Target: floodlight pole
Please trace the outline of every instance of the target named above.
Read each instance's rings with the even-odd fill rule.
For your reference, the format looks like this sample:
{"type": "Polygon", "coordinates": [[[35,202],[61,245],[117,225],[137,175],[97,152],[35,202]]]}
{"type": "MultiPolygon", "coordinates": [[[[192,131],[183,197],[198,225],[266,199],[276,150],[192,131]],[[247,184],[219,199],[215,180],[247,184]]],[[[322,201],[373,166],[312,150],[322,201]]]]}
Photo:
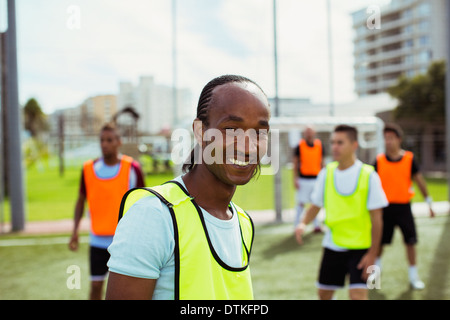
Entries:
{"type": "MultiPolygon", "coordinates": [[[[448,181],[447,185],[450,185],[450,1],[445,2],[447,14],[447,28],[446,32],[447,42],[446,40],[447,46],[446,73],[446,116],[446,158],[447,180],[448,181]]],[[[450,201],[450,188],[448,188],[448,201],[450,201]]]]}
{"type": "Polygon", "coordinates": [[[7,89],[6,108],[7,110],[6,115],[8,147],[7,157],[8,171],[8,191],[11,209],[11,217],[12,231],[20,231],[24,229],[25,225],[24,191],[21,144],[21,133],[20,108],[18,96],[18,82],[16,24],[15,0],[7,0],[8,12],[8,28],[6,32],[6,54],[7,76],[6,91],[7,89]]]}
{"type": "MultiPolygon", "coordinates": [[[[274,99],[275,103],[274,117],[279,117],[280,113],[279,108],[278,81],[278,63],[277,40],[277,11],[276,0],[273,0],[273,24],[274,46],[274,63],[275,97],[274,99]]],[[[282,164],[280,160],[280,164],[277,169],[274,176],[275,203],[276,218],[276,222],[282,222],[282,192],[281,194],[282,185],[281,176],[282,164]]],[[[276,155],[280,158],[282,155],[276,155]]],[[[280,140],[275,143],[280,143],[280,140]]],[[[277,150],[280,150],[279,146],[277,150]]]]}
{"type": "Polygon", "coordinates": [[[178,109],[177,86],[177,32],[176,25],[177,27],[176,20],[176,0],[172,0],[172,76],[173,86],[172,90],[173,116],[173,122],[172,129],[173,131],[178,123],[178,109]]]}
{"type": "Polygon", "coordinates": [[[333,75],[333,66],[332,45],[332,36],[331,15],[331,1],[327,0],[327,13],[328,35],[328,46],[329,68],[329,84],[330,106],[330,116],[334,116],[335,114],[334,98],[333,75]]]}

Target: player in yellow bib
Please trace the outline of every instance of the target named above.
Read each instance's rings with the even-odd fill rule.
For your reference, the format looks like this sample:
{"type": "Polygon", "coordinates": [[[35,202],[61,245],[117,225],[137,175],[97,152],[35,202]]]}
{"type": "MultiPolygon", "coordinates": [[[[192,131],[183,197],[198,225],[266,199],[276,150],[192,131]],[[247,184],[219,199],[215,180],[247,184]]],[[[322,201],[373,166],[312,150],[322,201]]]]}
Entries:
{"type": "Polygon", "coordinates": [[[370,267],[374,265],[380,244],[382,231],[382,210],[388,203],[379,178],[373,167],[362,163],[356,156],[356,151],[358,147],[357,136],[357,128],[345,125],[335,127],[331,140],[333,157],[335,161],[327,165],[319,174],[312,196],[312,204],[296,229],[297,241],[302,244],[304,232],[307,224],[314,219],[323,206],[325,210],[325,222],[327,229],[323,242],[324,250],[317,283],[319,298],[325,300],[332,299],[334,291],[344,287],[346,276],[349,275],[350,284],[349,289],[350,298],[354,300],[364,300],[368,298],[367,283],[368,276],[372,273],[370,267]]]}

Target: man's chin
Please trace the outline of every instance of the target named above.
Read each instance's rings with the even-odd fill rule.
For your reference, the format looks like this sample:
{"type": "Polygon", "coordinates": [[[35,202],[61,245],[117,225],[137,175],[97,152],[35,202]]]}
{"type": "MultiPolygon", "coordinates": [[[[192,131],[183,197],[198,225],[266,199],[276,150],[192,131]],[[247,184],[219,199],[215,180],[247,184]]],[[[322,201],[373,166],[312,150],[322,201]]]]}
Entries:
{"type": "Polygon", "coordinates": [[[257,167],[252,166],[254,167],[243,172],[238,172],[236,173],[232,172],[228,172],[228,180],[232,182],[232,184],[239,186],[240,185],[245,185],[254,177],[257,167]]]}

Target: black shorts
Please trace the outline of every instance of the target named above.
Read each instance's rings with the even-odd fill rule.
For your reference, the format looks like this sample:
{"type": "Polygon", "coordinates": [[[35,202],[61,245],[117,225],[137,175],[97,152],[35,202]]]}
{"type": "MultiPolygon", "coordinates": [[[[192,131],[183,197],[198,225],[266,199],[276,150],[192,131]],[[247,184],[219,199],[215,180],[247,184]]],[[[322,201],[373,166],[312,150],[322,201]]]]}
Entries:
{"type": "Polygon", "coordinates": [[[404,243],[412,245],[416,244],[418,240],[416,230],[414,219],[411,208],[411,204],[390,204],[389,206],[383,209],[383,227],[382,244],[389,244],[392,242],[395,226],[399,227],[403,235],[404,243]]]}
{"type": "Polygon", "coordinates": [[[360,250],[351,250],[340,252],[324,248],[322,260],[319,273],[319,279],[317,285],[318,289],[333,290],[344,288],[347,275],[349,275],[350,288],[362,288],[367,289],[367,283],[362,278],[363,269],[356,269],[363,256],[367,253],[368,249],[360,250]]]}
{"type": "Polygon", "coordinates": [[[108,273],[107,263],[110,257],[109,253],[106,249],[90,246],[90,267],[91,281],[103,281],[106,277],[108,273]]]}

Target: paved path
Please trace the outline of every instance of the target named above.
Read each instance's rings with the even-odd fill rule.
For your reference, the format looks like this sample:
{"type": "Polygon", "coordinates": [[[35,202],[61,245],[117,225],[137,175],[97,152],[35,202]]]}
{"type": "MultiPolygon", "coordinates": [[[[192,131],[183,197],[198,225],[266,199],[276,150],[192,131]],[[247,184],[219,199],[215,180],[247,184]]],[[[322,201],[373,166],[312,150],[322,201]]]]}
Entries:
{"type": "MultiPolygon", "coordinates": [[[[67,233],[71,233],[73,226],[73,219],[65,219],[63,220],[27,222],[24,231],[20,232],[20,234],[44,234],[67,233]]],[[[248,212],[255,224],[264,224],[273,223],[275,220],[275,214],[274,210],[262,210],[260,211],[250,211],[248,212]]],[[[449,202],[436,202],[432,204],[436,215],[448,215],[450,211],[450,206],[449,202]]],[[[413,213],[416,217],[421,216],[428,216],[428,205],[425,203],[414,203],[412,206],[413,213]]],[[[295,214],[295,209],[287,209],[283,211],[282,218],[283,222],[289,223],[293,223],[295,214]]],[[[89,220],[83,217],[80,227],[80,231],[89,231],[89,220]]],[[[0,235],[3,233],[9,233],[11,229],[10,223],[5,223],[0,230],[0,235]]],[[[318,214],[323,216],[323,211],[318,214]]]]}

